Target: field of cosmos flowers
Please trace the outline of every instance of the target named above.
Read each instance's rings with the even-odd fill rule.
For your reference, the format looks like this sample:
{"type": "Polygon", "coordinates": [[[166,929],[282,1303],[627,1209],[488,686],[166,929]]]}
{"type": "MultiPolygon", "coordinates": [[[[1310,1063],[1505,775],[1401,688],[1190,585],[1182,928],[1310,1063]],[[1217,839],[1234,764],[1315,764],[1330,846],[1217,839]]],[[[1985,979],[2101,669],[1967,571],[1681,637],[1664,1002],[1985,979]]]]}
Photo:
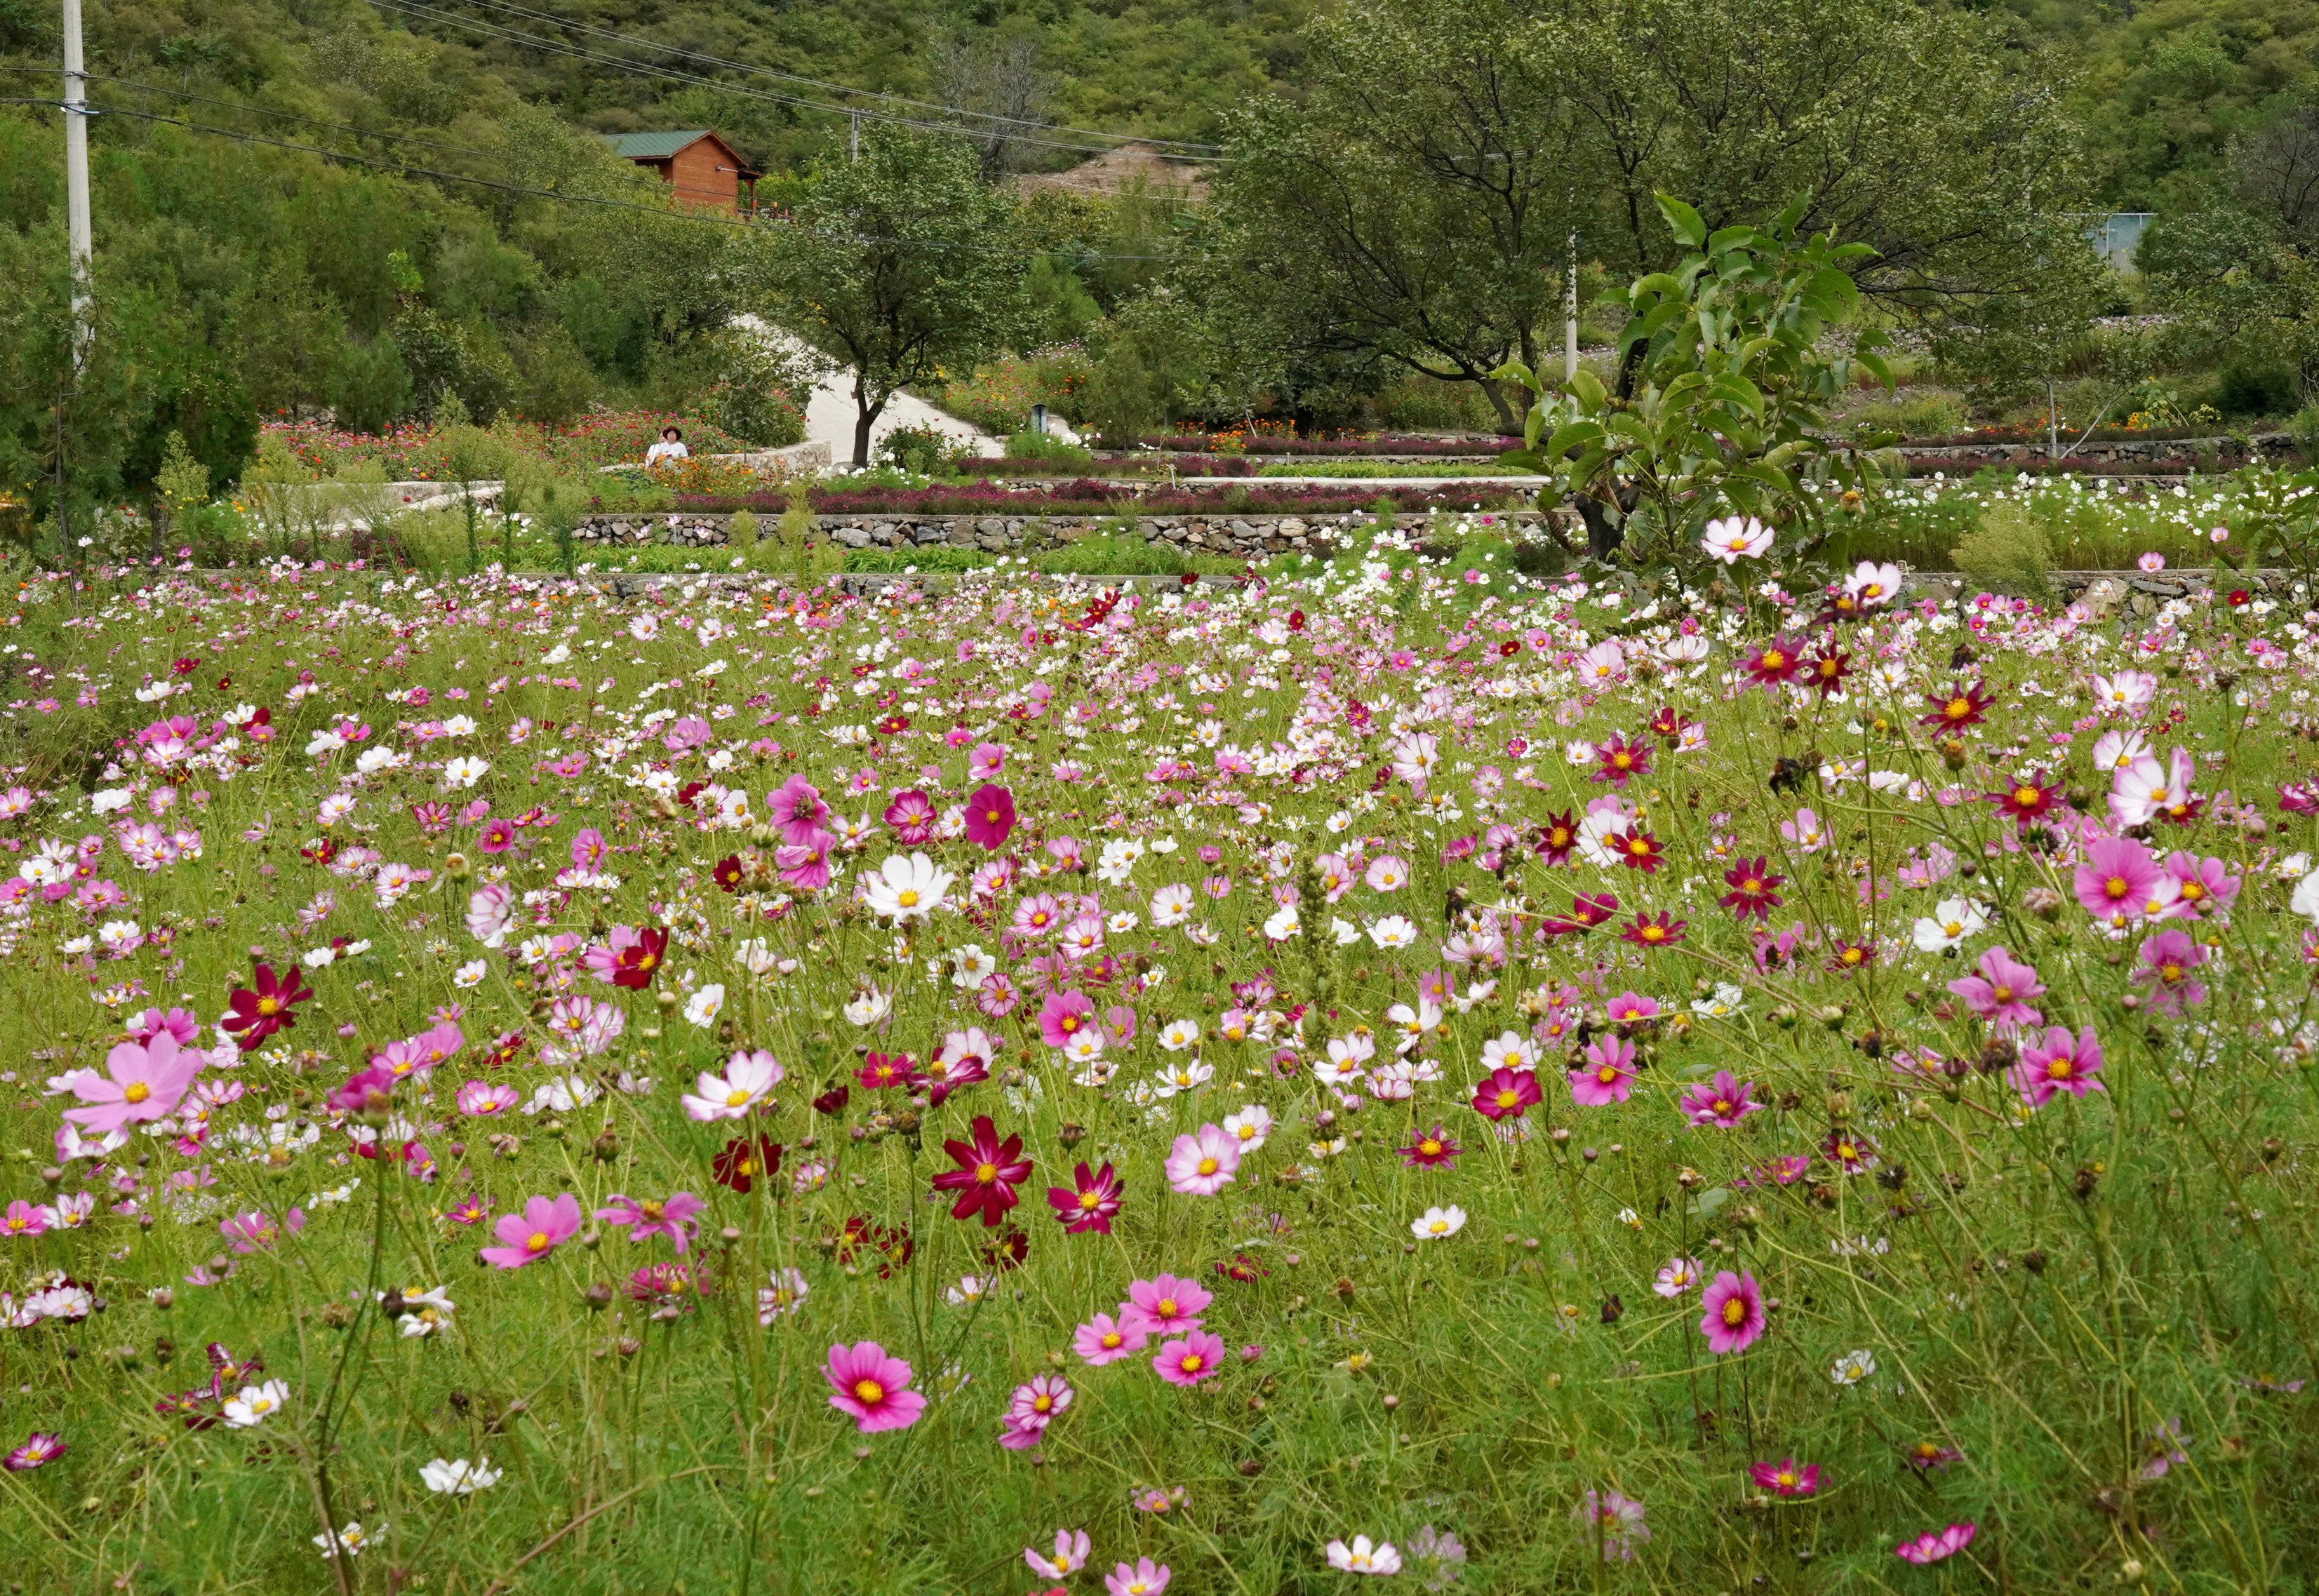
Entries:
{"type": "Polygon", "coordinates": [[[2319,622],[2302,591],[2176,599],[2148,618],[1907,600],[1895,569],[1790,570],[1768,533],[1721,526],[1695,571],[1474,587],[1413,556],[1307,581],[1122,592],[1006,576],[865,600],[700,580],[640,597],[497,573],[448,581],[280,564],[232,577],[29,581],[8,607],[1,782],[0,1546],[11,1591],[1320,1593],[1381,1577],[1431,1591],[2307,1591],[2319,1525],[2313,1141],[2319,622]]]}

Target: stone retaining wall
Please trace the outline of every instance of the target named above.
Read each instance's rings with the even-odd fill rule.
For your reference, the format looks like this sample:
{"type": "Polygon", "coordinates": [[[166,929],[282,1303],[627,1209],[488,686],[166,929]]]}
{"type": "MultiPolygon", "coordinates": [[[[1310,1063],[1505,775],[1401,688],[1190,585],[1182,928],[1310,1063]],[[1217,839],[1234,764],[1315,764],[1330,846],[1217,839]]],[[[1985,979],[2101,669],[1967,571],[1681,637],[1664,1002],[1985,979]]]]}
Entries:
{"type": "MultiPolygon", "coordinates": [[[[817,517],[821,534],[850,548],[970,547],[993,554],[1067,545],[1096,532],[1110,518],[1089,516],[1034,517],[857,515],[817,517]]],[[[1320,515],[1159,515],[1136,518],[1144,541],[1210,555],[1259,556],[1307,550],[1333,542],[1346,526],[1367,521],[1366,513],[1320,515]]],[[[575,530],[575,541],[586,547],[631,546],[653,543],[713,547],[726,543],[729,514],[662,512],[588,516],[575,530]]],[[[1492,511],[1491,519],[1520,529],[1534,530],[1550,518],[1567,526],[1565,511],[1492,511]]],[[[1430,514],[1397,516],[1397,526],[1416,532],[1431,524],[1430,514]]],[[[758,517],[760,536],[770,535],[779,517],[771,511],[758,517]]]]}

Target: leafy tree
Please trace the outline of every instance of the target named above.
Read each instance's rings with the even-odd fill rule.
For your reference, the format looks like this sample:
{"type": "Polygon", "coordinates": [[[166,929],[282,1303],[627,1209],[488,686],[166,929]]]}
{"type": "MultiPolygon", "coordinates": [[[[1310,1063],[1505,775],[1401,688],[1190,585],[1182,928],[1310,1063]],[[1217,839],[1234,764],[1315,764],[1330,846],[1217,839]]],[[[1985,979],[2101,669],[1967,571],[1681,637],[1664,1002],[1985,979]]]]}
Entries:
{"type": "Polygon", "coordinates": [[[1827,410],[1854,383],[1855,366],[1890,381],[1871,334],[1845,354],[1822,348],[1824,335],[1854,317],[1862,300],[1853,276],[1870,247],[1800,231],[1809,201],[1801,195],[1768,222],[1710,230],[1692,206],[1662,195],[1655,206],[1684,256],[1671,271],[1644,275],[1617,301],[1629,314],[1619,341],[1622,366],[1634,374],[1633,393],[1620,396],[1583,369],[1557,401],[1532,372],[1515,364],[1506,373],[1544,400],[1529,412],[1524,450],[1507,458],[1552,472],[1580,509],[1597,559],[1619,550],[1634,563],[1699,564],[1701,534],[1710,518],[1735,515],[1821,531],[1815,476],[1859,490],[1876,474],[1855,454],[1825,438],[1827,410]]]}
{"type": "Polygon", "coordinates": [[[961,139],[889,125],[864,131],[860,158],[825,158],[801,186],[789,218],[755,236],[750,275],[778,320],[851,367],[856,410],[853,464],[869,464],[871,429],[897,389],[952,371],[965,371],[1007,347],[1024,322],[1027,302],[1008,199],[981,181],[973,149],[961,139]]]}
{"type": "Polygon", "coordinates": [[[2304,400],[2319,399],[2319,86],[2278,96],[2260,124],[2241,137],[2232,147],[2227,182],[2208,208],[2153,221],[2137,252],[2138,262],[2161,302],[2180,313],[2173,332],[2178,354],[2210,358],[2230,355],[2285,365],[2294,371],[2304,400]]]}
{"type": "Polygon", "coordinates": [[[1846,267],[1884,311],[1935,323],[2048,289],[2058,262],[2087,254],[2076,145],[2054,72],[2001,21],[1897,0],[1359,0],[1314,27],[1304,101],[1253,105],[1232,125],[1232,162],[1216,182],[1217,209],[1232,250],[1251,263],[1238,293],[1293,347],[1367,351],[1448,381],[1477,383],[1509,419],[1511,401],[1492,374],[1509,356],[1535,370],[1543,329],[1558,329],[1568,237],[1622,276],[1670,267],[1679,254],[1658,221],[1656,193],[1688,194],[1710,231],[1763,214],[1800,191],[1811,195],[1800,226],[1872,245],[1846,267]]]}

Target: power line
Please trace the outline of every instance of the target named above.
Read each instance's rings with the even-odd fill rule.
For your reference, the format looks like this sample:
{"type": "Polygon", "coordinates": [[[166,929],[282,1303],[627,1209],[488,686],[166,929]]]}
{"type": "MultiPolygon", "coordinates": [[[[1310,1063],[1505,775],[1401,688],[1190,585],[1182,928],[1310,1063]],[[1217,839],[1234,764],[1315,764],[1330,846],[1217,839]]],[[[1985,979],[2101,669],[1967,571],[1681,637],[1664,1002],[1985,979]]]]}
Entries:
{"type": "Polygon", "coordinates": [[[1056,131],[1087,137],[1206,151],[1221,151],[1222,146],[1197,141],[1154,138],[1073,127],[979,112],[880,91],[869,91],[770,68],[744,63],[624,33],[502,0],[466,0],[469,4],[663,53],[730,69],[805,85],[844,95],[863,97],[957,116],[981,119],[997,126],[1027,130],[1051,128],[1056,131]]]}
{"type": "MultiPolygon", "coordinates": [[[[853,234],[821,234],[791,220],[776,217],[752,219],[722,216],[689,209],[675,209],[600,196],[570,194],[389,161],[122,107],[99,107],[102,114],[124,116],[276,149],[311,153],[333,160],[348,162],[404,176],[419,176],[558,202],[642,212],[678,220],[744,229],[761,226],[783,227],[808,236],[832,238],[851,242],[1029,257],[1070,254],[1080,259],[1160,263],[1167,257],[1146,255],[1082,254],[1075,250],[1032,249],[967,244],[953,240],[933,240],[853,234]]],[[[54,101],[26,100],[15,103],[55,107],[54,101]]]]}
{"type": "MultiPolygon", "coordinates": [[[[828,114],[864,118],[935,132],[955,131],[951,125],[871,108],[835,105],[812,97],[735,85],[708,77],[590,50],[569,42],[472,19],[416,0],[370,0],[373,5],[411,17],[438,22],[486,37],[637,75],[708,88],[723,93],[828,114]]],[[[1080,144],[1023,136],[1014,141],[1029,146],[1087,155],[1110,154],[1116,146],[1080,144]]],[[[1221,157],[1181,158],[1205,165],[1221,157]]]]}
{"type": "Polygon", "coordinates": [[[212,98],[164,86],[141,84],[114,77],[92,75],[92,81],[111,84],[128,89],[172,99],[221,107],[324,129],[349,133],[358,137],[394,141],[495,161],[504,158],[503,153],[451,145],[411,135],[369,129],[309,117],[257,105],[212,98]]]}

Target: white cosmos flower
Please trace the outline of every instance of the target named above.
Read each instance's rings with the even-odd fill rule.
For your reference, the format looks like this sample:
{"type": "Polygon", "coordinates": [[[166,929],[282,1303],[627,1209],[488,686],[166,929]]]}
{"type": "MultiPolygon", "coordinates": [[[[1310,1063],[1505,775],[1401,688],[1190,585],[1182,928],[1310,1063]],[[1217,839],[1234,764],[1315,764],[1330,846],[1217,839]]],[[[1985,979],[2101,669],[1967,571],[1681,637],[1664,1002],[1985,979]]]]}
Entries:
{"type": "Polygon", "coordinates": [[[1418,939],[1418,929],[1414,923],[1401,915],[1388,915],[1378,920],[1369,927],[1367,934],[1379,949],[1390,951],[1410,946],[1418,939]]]}
{"type": "Polygon", "coordinates": [[[495,1484],[504,1471],[491,1469],[486,1459],[479,1458],[471,1463],[464,1458],[448,1461],[438,1458],[420,1466],[420,1477],[429,1491],[438,1494],[466,1495],[495,1484]]]}
{"type": "Polygon", "coordinates": [[[1917,919],[1912,929],[1915,944],[1921,951],[1935,952],[1955,947],[1987,925],[1987,917],[1976,905],[1961,897],[1940,901],[1932,915],[1917,919]]]}
{"type": "Polygon", "coordinates": [[[874,987],[862,988],[843,1008],[848,1021],[856,1026],[864,1028],[879,1023],[891,1013],[892,1002],[889,993],[874,987]]]}
{"type": "Polygon", "coordinates": [[[1187,1019],[1171,1021],[1159,1031],[1158,1039],[1162,1049],[1170,1051],[1179,1051],[1197,1042],[1201,1034],[1200,1027],[1196,1022],[1187,1019]]]}
{"type": "Polygon", "coordinates": [[[934,865],[924,852],[915,852],[907,857],[890,855],[875,873],[862,877],[862,888],[873,914],[900,921],[925,921],[942,903],[954,874],[934,865]]]}
{"type": "Polygon", "coordinates": [[[1284,942],[1298,935],[1302,928],[1296,907],[1292,905],[1281,907],[1267,919],[1263,926],[1263,933],[1268,940],[1277,942],[1284,942]]]}
{"type": "Polygon", "coordinates": [[[726,992],[722,983],[712,983],[702,987],[692,995],[684,1006],[684,1014],[688,1021],[696,1026],[704,1028],[713,1023],[721,1012],[726,992]]]}
{"type": "Polygon", "coordinates": [[[253,1428],[286,1403],[289,1393],[286,1383],[279,1378],[266,1381],[261,1384],[244,1386],[237,1396],[225,1401],[222,1406],[223,1421],[230,1428],[253,1428]]]}
{"type": "Polygon", "coordinates": [[[1267,1141],[1273,1121],[1268,1110],[1260,1105],[1250,1105],[1225,1118],[1222,1123],[1224,1130],[1241,1143],[1243,1152],[1250,1152],[1261,1148],[1267,1141]]]}
{"type": "Polygon", "coordinates": [[[1455,1234],[1465,1225],[1467,1216],[1461,1207],[1453,1204],[1447,1206],[1432,1206],[1411,1223],[1412,1233],[1420,1240],[1443,1239],[1455,1234]]]}
{"type": "Polygon", "coordinates": [[[490,769],[488,762],[474,755],[462,755],[446,762],[443,773],[444,790],[471,789],[490,769]]]}

